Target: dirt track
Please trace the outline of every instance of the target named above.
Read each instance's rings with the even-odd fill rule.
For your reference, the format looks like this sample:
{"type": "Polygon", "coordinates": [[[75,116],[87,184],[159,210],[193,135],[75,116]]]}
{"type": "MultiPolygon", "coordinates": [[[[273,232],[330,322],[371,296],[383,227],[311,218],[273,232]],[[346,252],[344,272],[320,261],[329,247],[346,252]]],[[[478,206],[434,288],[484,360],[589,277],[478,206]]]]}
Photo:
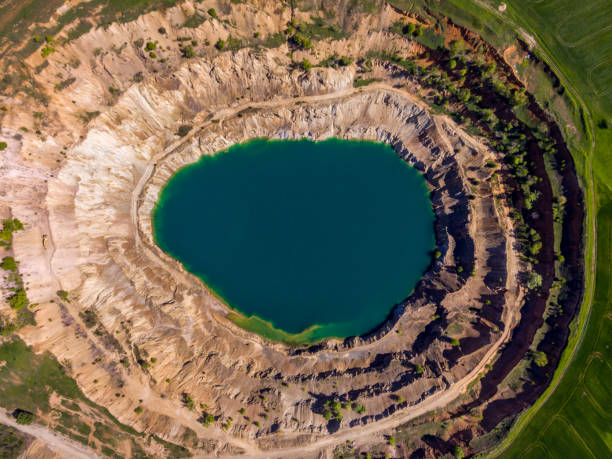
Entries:
{"type": "Polygon", "coordinates": [[[53,431],[43,426],[35,424],[29,425],[21,425],[16,423],[13,418],[8,416],[4,412],[0,412],[0,422],[10,426],[24,433],[35,437],[42,441],[52,450],[62,457],[79,459],[82,458],[96,458],[101,457],[88,448],[80,444],[60,435],[53,431]]]}

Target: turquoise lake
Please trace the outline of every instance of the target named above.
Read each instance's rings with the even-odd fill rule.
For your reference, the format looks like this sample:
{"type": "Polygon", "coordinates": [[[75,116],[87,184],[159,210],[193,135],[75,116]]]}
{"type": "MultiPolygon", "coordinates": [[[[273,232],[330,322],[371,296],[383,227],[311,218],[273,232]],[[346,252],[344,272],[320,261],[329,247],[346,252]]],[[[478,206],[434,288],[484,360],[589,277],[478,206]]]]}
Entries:
{"type": "Polygon", "coordinates": [[[179,170],[162,190],[153,215],[154,236],[158,245],[200,279],[237,313],[231,316],[241,326],[271,339],[292,342],[312,342],[328,337],[345,337],[366,334],[382,323],[395,305],[408,297],[430,263],[434,242],[434,215],[424,177],[418,171],[401,160],[389,145],[374,142],[331,139],[322,142],[256,139],[230,148],[179,170]]]}

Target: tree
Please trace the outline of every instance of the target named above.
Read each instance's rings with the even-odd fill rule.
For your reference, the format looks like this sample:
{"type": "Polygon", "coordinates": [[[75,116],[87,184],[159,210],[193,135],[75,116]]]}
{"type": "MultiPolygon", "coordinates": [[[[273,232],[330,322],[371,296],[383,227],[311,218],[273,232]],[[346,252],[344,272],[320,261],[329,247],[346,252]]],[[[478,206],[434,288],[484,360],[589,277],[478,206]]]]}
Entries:
{"type": "Polygon", "coordinates": [[[18,409],[20,410],[16,410],[16,422],[21,425],[28,425],[33,423],[34,419],[34,414],[30,412],[24,410],[18,409]]]}
{"type": "Polygon", "coordinates": [[[225,46],[225,41],[222,39],[217,39],[219,40],[215,43],[215,47],[219,50],[223,50],[225,46]]]}
{"type": "Polygon", "coordinates": [[[182,400],[184,404],[189,410],[193,410],[195,403],[189,394],[185,393],[183,393],[182,398],[182,400]]]}
{"type": "Polygon", "coordinates": [[[457,64],[455,60],[453,59],[449,61],[448,64],[449,69],[451,69],[451,70],[455,68],[457,64]]]}
{"type": "Polygon", "coordinates": [[[416,27],[414,23],[409,23],[403,26],[402,32],[406,35],[413,35],[416,29],[416,27]]]}
{"type": "Polygon", "coordinates": [[[1,143],[0,141],[0,151],[5,150],[7,148],[8,144],[6,142],[2,141],[1,143]]]}
{"type": "Polygon", "coordinates": [[[14,310],[18,310],[22,309],[28,305],[28,301],[26,293],[22,286],[17,289],[16,293],[8,298],[8,303],[14,310]]]}
{"type": "Polygon", "coordinates": [[[539,367],[544,367],[548,365],[548,361],[547,356],[543,351],[537,351],[533,353],[534,361],[534,363],[539,367]]]}
{"type": "Polygon", "coordinates": [[[4,257],[1,264],[1,268],[7,271],[17,272],[17,266],[16,262],[13,257],[4,257]]]}
{"type": "Polygon", "coordinates": [[[438,250],[437,249],[434,253],[434,257],[437,259],[439,259],[442,255],[442,253],[438,250]]]}
{"type": "Polygon", "coordinates": [[[455,458],[459,459],[463,459],[465,455],[464,451],[463,450],[460,446],[456,445],[455,444],[452,451],[455,458]]]}
{"type": "Polygon", "coordinates": [[[206,427],[210,426],[215,420],[215,418],[212,414],[208,413],[203,413],[201,420],[202,425],[206,427]]]}
{"type": "Polygon", "coordinates": [[[179,137],[184,137],[191,131],[192,127],[191,125],[181,125],[178,129],[176,133],[176,135],[181,136],[179,137]]]}
{"type": "Polygon", "coordinates": [[[390,446],[395,446],[396,442],[396,440],[394,436],[390,436],[388,439],[388,442],[390,446]]]}
{"type": "Polygon", "coordinates": [[[210,8],[208,11],[208,13],[211,17],[215,18],[217,15],[216,10],[214,8],[210,8]]]}
{"type": "Polygon", "coordinates": [[[456,338],[452,338],[451,341],[451,345],[454,347],[459,347],[460,345],[460,343],[458,339],[456,338]]]}
{"type": "Polygon", "coordinates": [[[192,45],[185,45],[181,50],[183,57],[187,58],[191,58],[195,57],[195,52],[192,45]]]}
{"type": "Polygon", "coordinates": [[[309,71],[312,67],[312,65],[310,61],[308,59],[304,58],[302,61],[301,65],[303,70],[305,71],[309,71]]]}
{"type": "Polygon", "coordinates": [[[415,366],[415,370],[416,374],[420,375],[424,373],[424,368],[419,364],[418,364],[415,366]]]}
{"type": "Polygon", "coordinates": [[[289,42],[302,49],[311,49],[313,46],[312,41],[308,38],[300,33],[296,33],[290,37],[289,42]]]}
{"type": "Polygon", "coordinates": [[[423,29],[422,25],[419,24],[419,25],[416,30],[415,35],[415,36],[419,37],[423,35],[423,29]]]}
{"type": "Polygon", "coordinates": [[[529,290],[532,290],[537,288],[540,287],[542,283],[542,279],[541,275],[533,271],[528,274],[527,279],[526,285],[529,290]]]}

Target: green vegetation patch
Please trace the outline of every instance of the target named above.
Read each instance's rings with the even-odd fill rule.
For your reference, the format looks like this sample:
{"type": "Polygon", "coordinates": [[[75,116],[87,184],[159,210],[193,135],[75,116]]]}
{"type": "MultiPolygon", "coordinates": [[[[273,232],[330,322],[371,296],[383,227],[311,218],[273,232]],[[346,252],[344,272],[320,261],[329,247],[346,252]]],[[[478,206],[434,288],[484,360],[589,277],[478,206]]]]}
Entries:
{"type": "Polygon", "coordinates": [[[0,424],[0,459],[8,459],[17,458],[25,450],[26,444],[22,435],[18,430],[4,424],[0,424]]]}

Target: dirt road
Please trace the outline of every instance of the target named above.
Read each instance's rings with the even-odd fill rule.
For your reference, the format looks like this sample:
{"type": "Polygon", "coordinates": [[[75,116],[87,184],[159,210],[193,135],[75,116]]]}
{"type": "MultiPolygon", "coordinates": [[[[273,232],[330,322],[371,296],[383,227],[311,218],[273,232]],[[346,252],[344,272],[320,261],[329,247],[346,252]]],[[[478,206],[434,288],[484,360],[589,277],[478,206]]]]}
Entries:
{"type": "Polygon", "coordinates": [[[27,425],[21,425],[16,423],[14,419],[0,410],[0,423],[8,425],[24,433],[35,437],[42,441],[52,450],[62,457],[78,459],[96,458],[101,457],[87,447],[62,436],[43,426],[35,424],[27,425]]]}

